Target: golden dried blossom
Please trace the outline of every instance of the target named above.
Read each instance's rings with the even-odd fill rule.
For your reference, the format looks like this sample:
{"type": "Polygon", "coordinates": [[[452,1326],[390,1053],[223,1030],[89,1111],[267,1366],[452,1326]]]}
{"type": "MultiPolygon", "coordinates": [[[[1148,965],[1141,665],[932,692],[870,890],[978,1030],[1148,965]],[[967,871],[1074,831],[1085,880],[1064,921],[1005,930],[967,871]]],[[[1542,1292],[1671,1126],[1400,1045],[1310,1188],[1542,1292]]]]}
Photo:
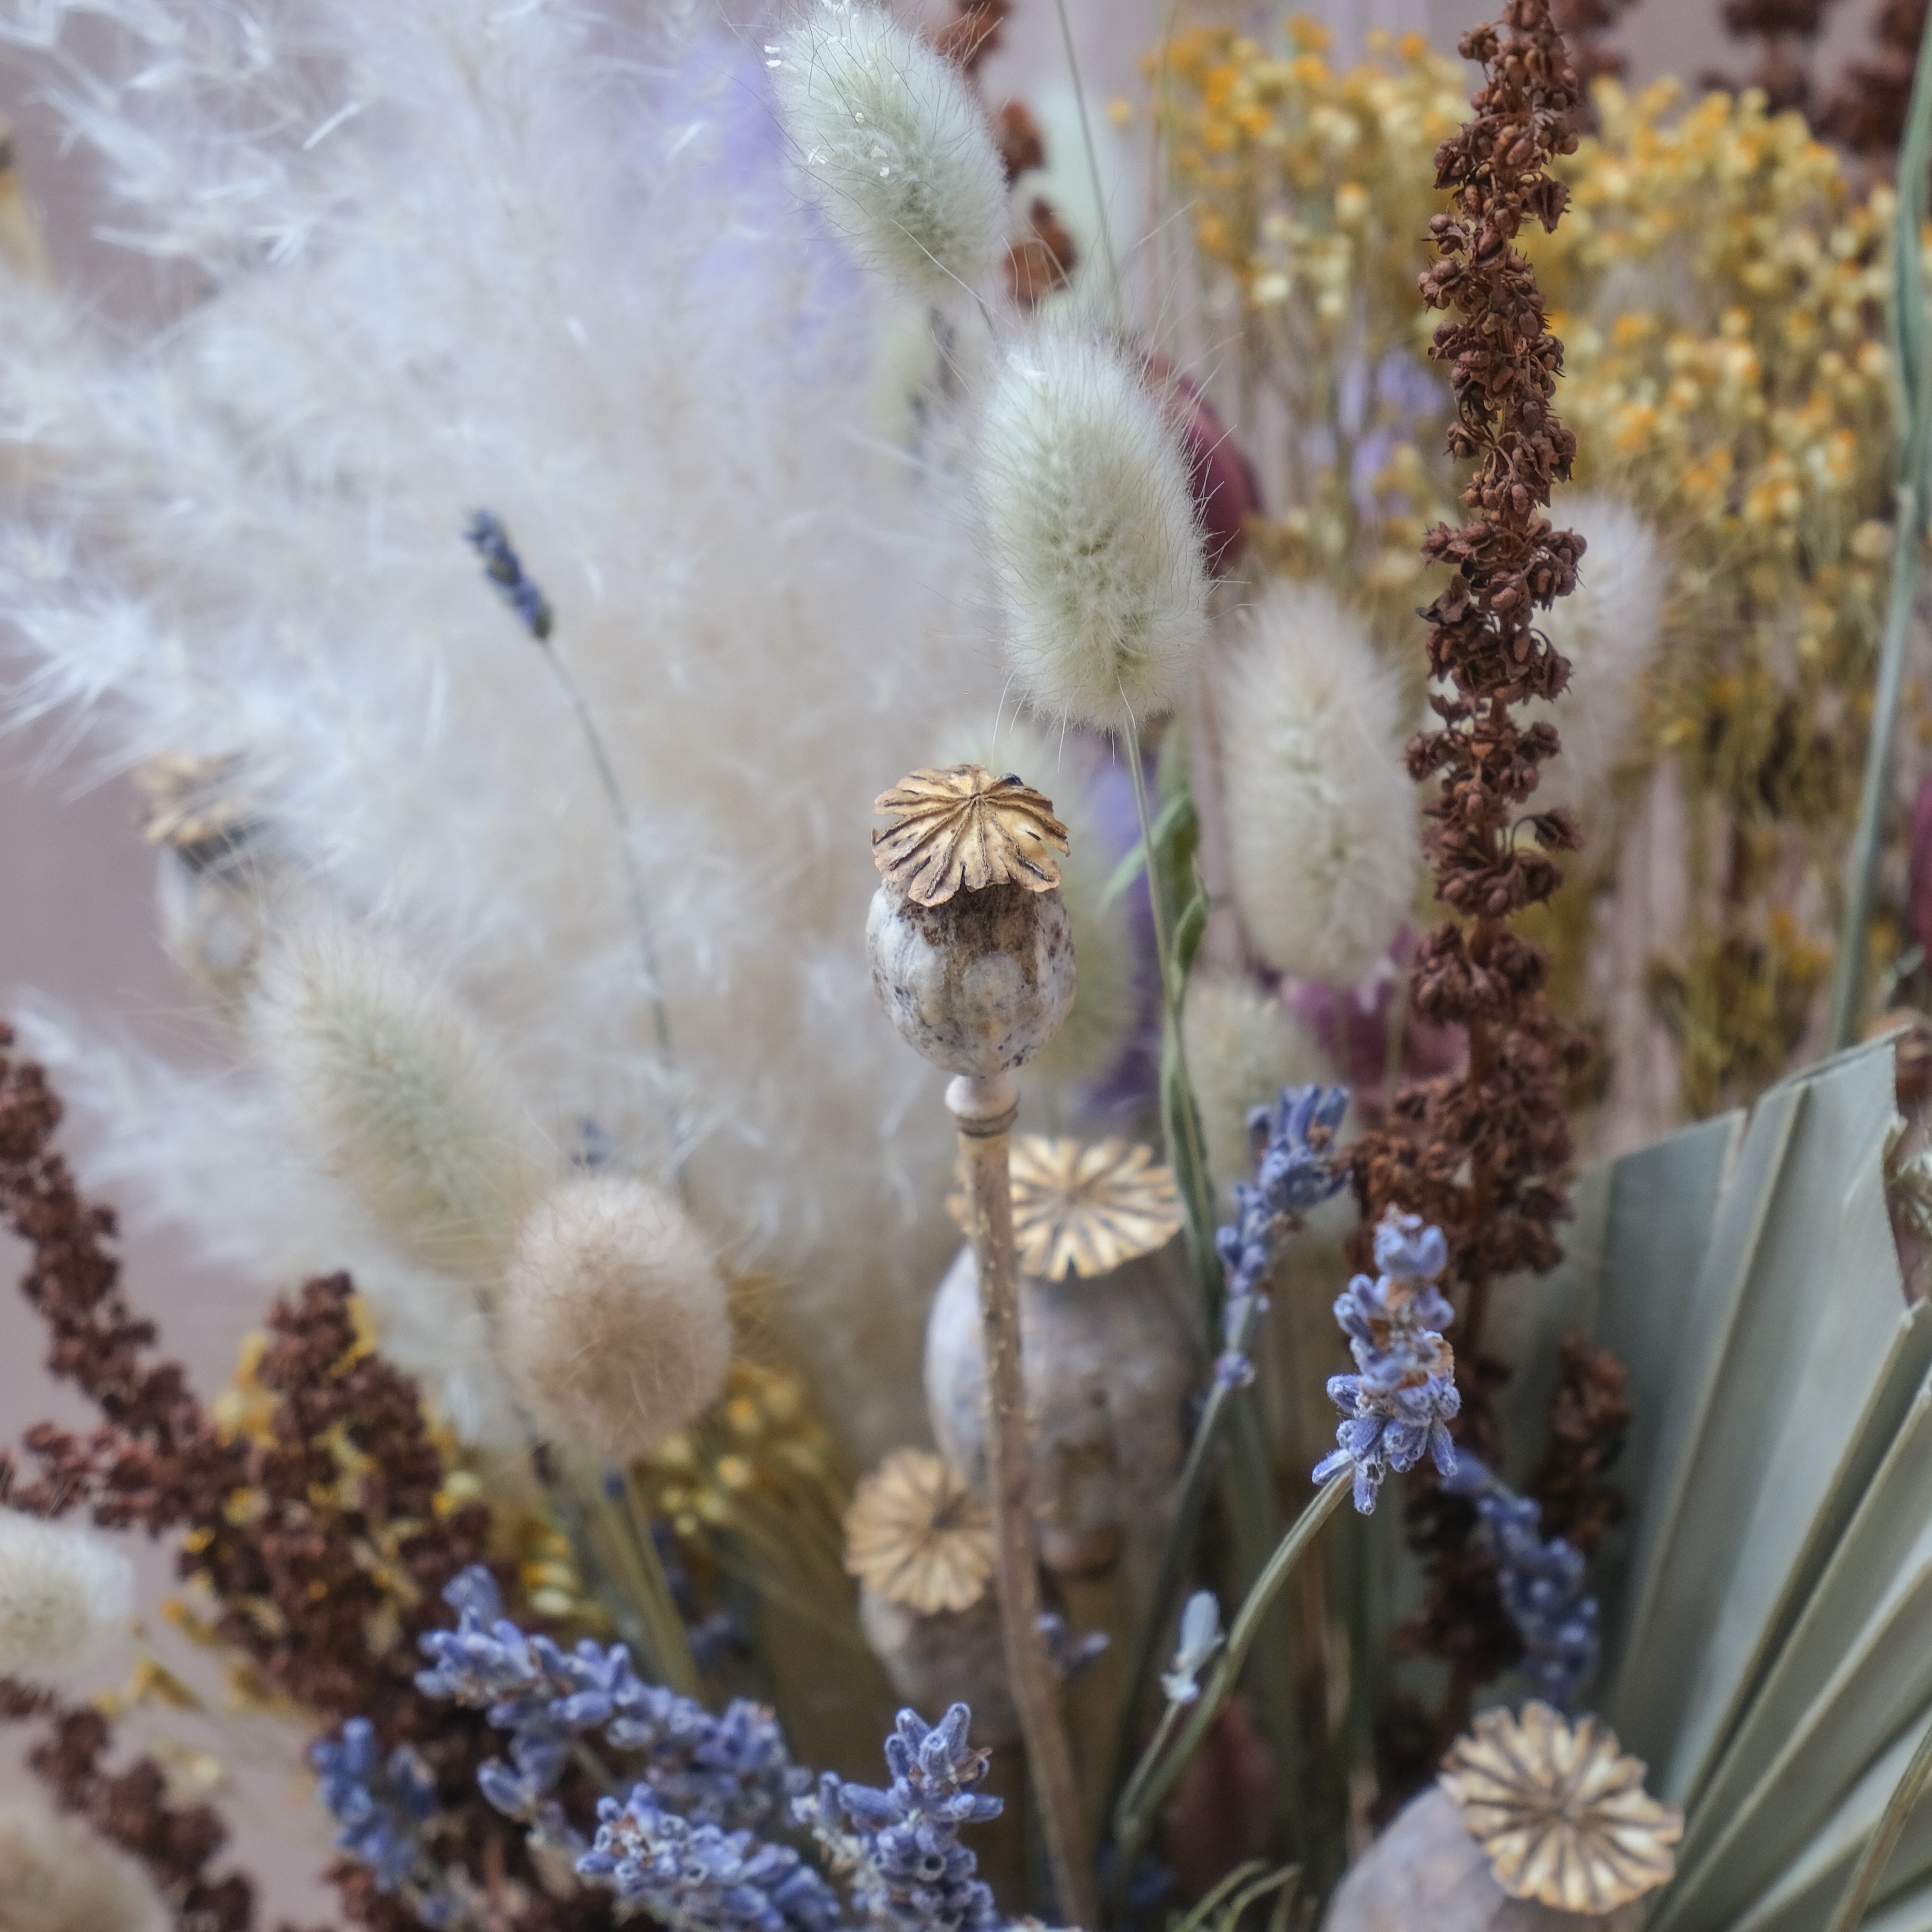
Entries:
{"type": "Polygon", "coordinates": [[[1011,883],[1038,893],[1057,887],[1060,876],[1056,856],[1068,851],[1067,829],[1053,814],[1051,801],[1011,774],[997,778],[975,765],[916,770],[875,800],[874,813],[895,817],[896,823],[873,834],[874,857],[880,874],[918,904],[934,906],[950,901],[961,890],[975,892],[991,884],[1011,883]]]}
{"type": "MultiPolygon", "coordinates": [[[[1072,1138],[1027,1134],[1012,1142],[1010,1168],[1015,1231],[1022,1268],[1032,1278],[1060,1282],[1070,1274],[1086,1278],[1101,1275],[1163,1247],[1184,1224],[1180,1198],[1171,1168],[1154,1163],[1150,1148],[1116,1138],[1086,1146],[1072,1138]]],[[[970,1198],[962,1192],[949,1198],[948,1208],[962,1230],[970,1232],[970,1198]]]]}
{"type": "Polygon", "coordinates": [[[982,1504],[942,1458],[926,1451],[908,1448],[895,1452],[860,1484],[845,1516],[845,1568],[867,1588],[922,1616],[968,1610],[982,1598],[993,1571],[995,1547],[990,1520],[982,1504]]]}
{"type": "Polygon", "coordinates": [[[1589,1715],[1571,1723],[1546,1704],[1532,1700],[1518,1719],[1502,1708],[1483,1712],[1448,1753],[1438,1780],[1489,1858],[1492,1876],[1506,1892],[1569,1912],[1605,1915],[1669,1880],[1675,1870],[1672,1846],[1683,1833],[1682,1814],[1644,1792],[1644,1763],[1621,1752],[1616,1736],[1589,1715]]]}

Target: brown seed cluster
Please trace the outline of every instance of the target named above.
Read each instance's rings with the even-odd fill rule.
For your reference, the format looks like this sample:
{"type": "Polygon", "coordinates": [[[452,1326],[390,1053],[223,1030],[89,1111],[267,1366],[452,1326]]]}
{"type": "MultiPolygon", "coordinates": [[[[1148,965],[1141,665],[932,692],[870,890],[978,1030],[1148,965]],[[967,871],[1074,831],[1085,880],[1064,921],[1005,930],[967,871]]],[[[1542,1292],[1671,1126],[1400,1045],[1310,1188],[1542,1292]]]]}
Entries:
{"type": "Polygon", "coordinates": [[[1720,13],[1726,32],[1735,38],[1760,44],[1756,68],[1742,80],[1719,74],[1706,75],[1703,85],[1735,92],[1746,86],[1762,89],[1773,112],[1794,110],[1809,115],[1814,105],[1813,67],[1827,10],[1835,0],[1725,0],[1720,13]]]}
{"type": "Polygon", "coordinates": [[[1580,843],[1568,813],[1529,808],[1540,765],[1559,748],[1552,726],[1518,724],[1512,706],[1562,692],[1570,666],[1536,626],[1537,614],[1574,588],[1583,541],[1544,515],[1553,484],[1568,478],[1575,442],[1550,406],[1562,358],[1529,262],[1514,244],[1526,219],[1554,228],[1567,195],[1548,164],[1576,146],[1568,120],[1578,90],[1546,0],[1511,0],[1507,39],[1489,26],[1466,36],[1460,51],[1486,70],[1472,120],[1438,149],[1438,185],[1456,194],[1430,227],[1440,258],[1420,280],[1428,305],[1453,312],[1437,330],[1431,355],[1448,365],[1457,413],[1448,434],[1451,453],[1478,466],[1462,499],[1472,514],[1460,530],[1439,525],[1425,541],[1425,554],[1454,573],[1428,610],[1430,671],[1448,690],[1431,700],[1442,726],[1412,741],[1408,761],[1418,782],[1439,778],[1428,837],[1438,896],[1452,914],[1421,943],[1414,973],[1412,1010],[1431,1027],[1462,1027],[1469,1042],[1466,1070],[1402,1088],[1387,1126],[1358,1143],[1352,1166],[1366,1225],[1392,1207],[1420,1213],[1443,1228],[1466,1299],[1458,1357],[1478,1359],[1489,1284],[1500,1274],[1549,1268],[1559,1256],[1552,1225],[1567,1214],[1562,1173],[1570,1155],[1564,1082],[1588,1048],[1555,1015],[1544,993],[1547,956],[1510,928],[1510,917],[1550,897],[1562,878],[1550,856],[1580,843]]]}
{"type": "MultiPolygon", "coordinates": [[[[274,1310],[256,1376],[272,1403],[260,1427],[225,1432],[190,1391],[179,1364],[153,1359],[154,1326],[134,1316],[120,1292],[112,1216],[82,1200],[52,1142],[61,1110],[39,1067],[9,1054],[14,1036],[0,1025],[0,1218],[31,1246],[24,1290],[50,1329],[50,1367],[99,1406],[104,1424],[84,1436],[40,1424],[25,1439],[38,1474],[26,1480],[13,1456],[0,1454],[0,1502],[50,1516],[85,1505],[98,1524],[182,1534],[182,1573],[206,1585],[218,1605],[214,1634],[250,1660],[266,1688],[315,1712],[330,1730],[352,1714],[368,1716],[386,1743],[409,1742],[435,1774],[445,1811],[437,1850],[490,1898],[514,1897],[530,1932],[581,1932],[608,1923],[608,1910],[593,1894],[551,1898],[532,1868],[519,1828],[490,1809],[475,1785],[476,1768],[500,1742],[481,1714],[423,1699],[412,1685],[419,1634],[450,1620],[439,1592],[456,1570],[482,1557],[488,1514],[482,1507],[446,1508],[442,1460],[426,1428],[415,1385],[375,1354],[358,1332],[346,1276],[314,1281],[274,1310]]],[[[108,1737],[100,1718],[16,1690],[0,1700],[0,1718],[50,1717],[55,1734],[34,1762],[59,1798],[146,1862],[172,1898],[206,1900],[181,1919],[196,1932],[246,1932],[253,1917],[247,1882],[202,1876],[222,1838],[213,1813],[169,1811],[152,1765],[110,1780],[97,1769],[108,1737]]],[[[415,1922],[409,1910],[374,1890],[364,1868],[345,1862],[334,1871],[349,1918],[382,1932],[402,1932],[415,1922]]]]}
{"type": "Polygon", "coordinates": [[[1838,86],[1820,116],[1821,130],[1859,155],[1891,164],[1903,139],[1920,42],[1927,23],[1927,0],[1884,0],[1873,27],[1874,47],[1870,58],[1848,64],[1838,86]]]}

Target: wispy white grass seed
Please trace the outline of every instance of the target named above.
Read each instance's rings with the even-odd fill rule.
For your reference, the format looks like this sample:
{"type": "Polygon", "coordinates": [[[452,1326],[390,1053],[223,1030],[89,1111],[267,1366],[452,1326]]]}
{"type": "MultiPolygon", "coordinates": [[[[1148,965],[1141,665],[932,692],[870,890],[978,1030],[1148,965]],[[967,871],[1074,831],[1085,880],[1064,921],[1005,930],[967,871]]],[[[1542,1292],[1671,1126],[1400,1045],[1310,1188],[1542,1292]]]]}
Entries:
{"type": "Polygon", "coordinates": [[[496,1055],[449,989],[380,941],[339,924],[314,925],[285,938],[266,961],[250,1017],[259,1055],[290,1105],[298,1130],[405,1256],[471,1280],[490,1278],[501,1265],[544,1162],[537,1132],[496,1055]]]}
{"type": "Polygon", "coordinates": [[[0,1509],[0,1674],[38,1683],[64,1681],[92,1661],[124,1633],[133,1604],[133,1572],[127,1557],[103,1538],[84,1528],[0,1509]]]}
{"type": "Polygon", "coordinates": [[[955,67],[896,21],[884,8],[860,0],[816,0],[779,36],[769,59],[778,106],[806,187],[831,224],[868,264],[909,290],[938,298],[974,286],[988,272],[1006,236],[1009,202],[1004,172],[986,120],[955,67]]]}
{"type": "Polygon", "coordinates": [[[1006,658],[1018,691],[1042,713],[1113,730],[1172,707],[1204,630],[1207,584],[1185,460],[1174,432],[1138,368],[1109,344],[1084,334],[1048,328],[1010,350],[993,380],[980,425],[976,480],[1002,604],[1006,658]]]}
{"type": "Polygon", "coordinates": [[[588,1174],[559,1184],[534,1207],[522,1231],[499,1306],[499,1343],[504,1368],[538,1429],[553,1440],[584,1444],[610,1460],[628,1460],[695,1418],[721,1390],[730,1357],[730,1328],[725,1294],[712,1248],[675,1199],[642,1183],[616,1177],[588,1174]]]}
{"type": "Polygon", "coordinates": [[[1359,980],[1380,960],[1415,897],[1419,846],[1416,793],[1401,755],[1405,719],[1400,689],[1358,619],[1323,588],[1286,583],[1271,590],[1253,612],[1221,673],[1219,708],[1230,874],[1238,910],[1252,944],[1268,964],[1282,974],[1344,985],[1359,980]]]}

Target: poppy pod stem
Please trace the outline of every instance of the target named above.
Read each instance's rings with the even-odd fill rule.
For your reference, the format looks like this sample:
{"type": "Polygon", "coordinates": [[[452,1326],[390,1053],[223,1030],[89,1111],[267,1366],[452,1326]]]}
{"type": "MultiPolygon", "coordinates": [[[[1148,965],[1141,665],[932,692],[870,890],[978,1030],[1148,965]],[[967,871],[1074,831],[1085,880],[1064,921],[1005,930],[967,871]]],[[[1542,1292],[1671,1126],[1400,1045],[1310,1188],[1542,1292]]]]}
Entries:
{"type": "Polygon", "coordinates": [[[1018,1254],[1013,1223],[1010,1170],[1010,1135],[1018,1109],[1019,1088],[1010,1072],[986,1077],[962,1075],[950,1082],[946,1096],[970,1181],[971,1238],[976,1264],[988,1385],[990,1485],[997,1556],[996,1578],[1009,1675],[1042,1814],[1060,1912],[1069,1923],[1094,1928],[1098,1922],[1078,1790],[1058,1684],[1040,1627],[1041,1610],[1021,1345],[1018,1254]]]}

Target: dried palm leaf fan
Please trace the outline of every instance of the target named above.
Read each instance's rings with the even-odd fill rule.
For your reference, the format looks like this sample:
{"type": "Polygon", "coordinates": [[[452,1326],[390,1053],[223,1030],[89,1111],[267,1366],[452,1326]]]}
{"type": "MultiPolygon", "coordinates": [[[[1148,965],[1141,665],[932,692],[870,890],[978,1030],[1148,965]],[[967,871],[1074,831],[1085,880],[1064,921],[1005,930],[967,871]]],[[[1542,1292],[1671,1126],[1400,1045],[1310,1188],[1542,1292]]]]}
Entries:
{"type": "MultiPolygon", "coordinates": [[[[1883,1040],[1852,1050],[1772,1090],[1751,1113],[1714,1118],[1591,1172],[1579,1188],[1567,1262],[1522,1297],[1516,1360],[1549,1364],[1558,1334],[1588,1331],[1627,1363],[1634,1424],[1618,1474],[1633,1504],[1629,1522],[1604,1548],[1598,1578],[1606,1627],[1604,1670],[1589,1702],[1650,1770],[1649,1790],[1688,1813],[1676,1880],[1655,1899],[1648,1932],[1823,1932],[1932,1714],[1932,1310],[1907,1301],[1887,1210],[1886,1154],[1894,1122],[1893,1046],[1883,1040]]],[[[1932,1804],[1912,1814],[1875,1893],[1870,1928],[1932,1932],[1932,1804]]],[[[1520,1442],[1548,1392],[1528,1371],[1510,1394],[1520,1442]]]]}

